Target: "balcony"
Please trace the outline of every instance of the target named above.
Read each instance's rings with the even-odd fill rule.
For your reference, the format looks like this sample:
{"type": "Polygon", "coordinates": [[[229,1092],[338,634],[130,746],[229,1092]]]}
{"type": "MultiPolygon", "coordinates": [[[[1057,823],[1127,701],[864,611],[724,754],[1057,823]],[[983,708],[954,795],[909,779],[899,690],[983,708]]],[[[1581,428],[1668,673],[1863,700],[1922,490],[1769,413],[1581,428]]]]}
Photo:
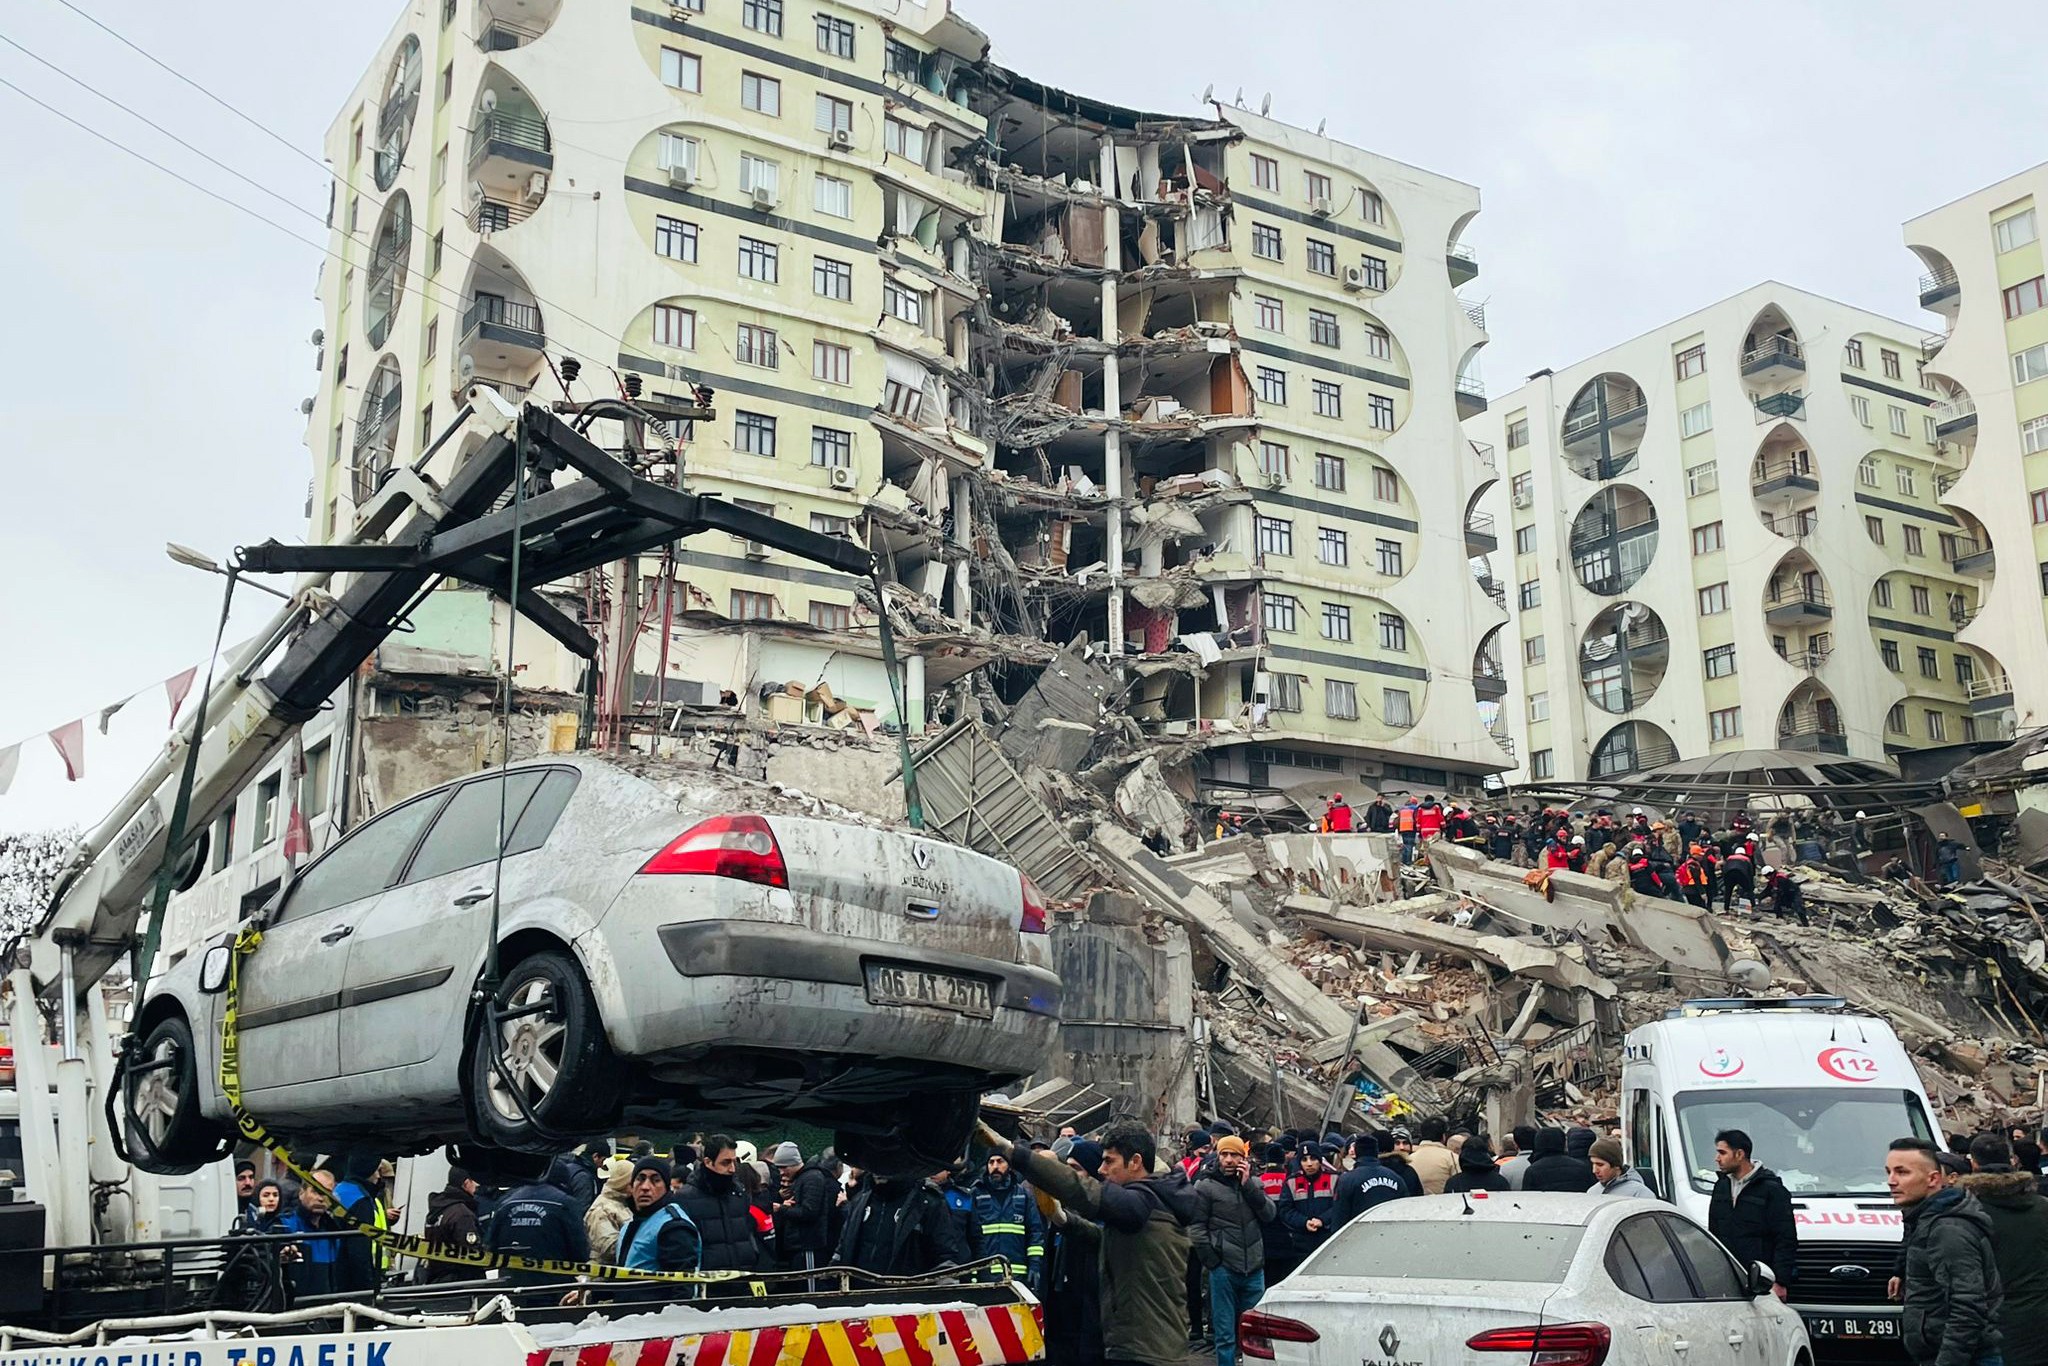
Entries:
{"type": "Polygon", "coordinates": [[[1932,361],[1949,339],[1949,334],[1944,332],[1923,335],[1920,345],[1922,362],[1932,361]]]}
{"type": "Polygon", "coordinates": [[[1489,574],[1475,575],[1475,581],[1488,598],[1492,600],[1497,607],[1505,611],[1506,589],[1503,583],[1489,574]]]}
{"type": "Polygon", "coordinates": [[[1995,552],[1990,545],[1969,537],[1944,537],[1946,551],[1953,570],[1959,575],[1988,578],[1995,572],[1995,552]]]}
{"type": "Polygon", "coordinates": [[[1974,446],[1978,424],[1977,408],[1972,398],[1961,397],[1938,403],[1934,407],[1937,440],[1974,446]]]}
{"type": "Polygon", "coordinates": [[[1475,662],[1473,673],[1474,690],[1478,699],[1484,701],[1498,701],[1507,694],[1507,682],[1503,665],[1499,660],[1482,655],[1475,662]]]}
{"type": "Polygon", "coordinates": [[[1767,338],[1743,355],[1740,372],[1743,377],[1777,380],[1787,379],[1805,372],[1807,367],[1801,346],[1792,338],[1774,336],[1767,338]]]}
{"type": "Polygon", "coordinates": [[[380,146],[404,134],[410,127],[418,106],[418,95],[416,86],[410,94],[394,100],[382,106],[379,115],[377,131],[377,142],[380,146]]]}
{"type": "Polygon", "coordinates": [[[533,42],[541,36],[541,29],[493,17],[488,20],[477,36],[477,46],[486,55],[517,49],[533,42]]]}
{"type": "Polygon", "coordinates": [[[2011,708],[2014,702],[2014,689],[2009,675],[2001,674],[1995,676],[1971,678],[1966,685],[1966,694],[1973,714],[1988,714],[2011,708]]]}
{"type": "Polygon", "coordinates": [[[525,202],[514,202],[485,198],[480,200],[471,208],[467,220],[471,229],[481,236],[504,230],[530,217],[534,211],[535,205],[525,202]]]}
{"type": "Polygon", "coordinates": [[[1935,481],[1936,496],[1938,500],[1945,497],[1962,476],[1962,471],[1948,471],[1937,474],[1935,481]]]}
{"type": "Polygon", "coordinates": [[[394,397],[386,396],[371,400],[360,414],[352,448],[353,455],[359,459],[366,450],[378,445],[391,446],[397,415],[397,403],[394,397]]]}
{"type": "Polygon", "coordinates": [[[1486,306],[1484,302],[1469,302],[1461,300],[1465,314],[1469,320],[1481,331],[1486,330],[1486,306]]]}
{"type": "Polygon", "coordinates": [[[1630,665],[1658,663],[1667,659],[1669,652],[1669,633],[1659,620],[1636,626],[1623,634],[1607,634],[1585,640],[1580,649],[1580,667],[1582,680],[1619,662],[1630,665]]]}
{"type": "Polygon", "coordinates": [[[515,302],[493,294],[479,293],[463,315],[462,346],[466,349],[492,347],[496,361],[509,364],[525,364],[539,360],[546,349],[540,312],[535,305],[515,302]]]}
{"type": "Polygon", "coordinates": [[[1498,549],[1499,545],[1495,519],[1491,514],[1473,513],[1468,516],[1465,526],[1465,541],[1469,555],[1481,555],[1488,554],[1498,549]]]}
{"type": "Polygon", "coordinates": [[[1791,653],[1783,657],[1793,666],[1809,674],[1817,673],[1831,656],[1832,651],[1830,647],[1819,647],[1791,653]]]}
{"type": "Polygon", "coordinates": [[[1474,456],[1481,465],[1488,470],[1497,472],[1498,468],[1495,449],[1491,444],[1470,440],[1469,444],[1474,456]]]}
{"type": "Polygon", "coordinates": [[[1471,418],[1487,411],[1487,402],[1483,382],[1477,378],[1460,375],[1455,382],[1455,394],[1457,410],[1461,420],[1471,418]]]}
{"type": "Polygon", "coordinates": [[[1785,750],[1847,755],[1848,747],[1846,732],[1838,718],[1802,710],[1781,716],[1777,734],[1777,747],[1785,750]]]}
{"type": "Polygon", "coordinates": [[[1640,435],[1646,426],[1647,400],[1639,390],[1615,396],[1615,402],[1623,406],[1579,405],[1568,414],[1562,429],[1562,442],[1568,454],[1586,448],[1605,432],[1613,433],[1613,439],[1604,444],[1603,454],[1620,444],[1639,445],[1640,435]]]}
{"type": "Polygon", "coordinates": [[[1816,532],[1817,510],[1809,508],[1787,512],[1782,515],[1774,516],[1767,512],[1760,514],[1760,519],[1766,531],[1776,536],[1802,543],[1816,532]]]}
{"type": "Polygon", "coordinates": [[[1447,265],[1450,282],[1455,289],[1476,278],[1479,272],[1479,265],[1471,249],[1462,245],[1452,245],[1447,252],[1447,265]]]}
{"type": "Polygon", "coordinates": [[[1759,425],[1772,421],[1790,418],[1803,420],[1805,416],[1803,395],[1791,392],[1783,392],[1768,395],[1752,396],[1755,409],[1755,421],[1759,425]]]}
{"type": "Polygon", "coordinates": [[[1826,589],[1820,586],[1795,584],[1768,590],[1765,597],[1766,623],[1773,625],[1790,625],[1825,622],[1832,619],[1832,606],[1826,589]]]}
{"type": "Polygon", "coordinates": [[[528,116],[509,114],[500,109],[483,115],[472,134],[468,163],[471,176],[478,179],[519,178],[519,168],[548,171],[553,165],[550,134],[544,121],[528,116]],[[487,168],[500,174],[482,175],[487,163],[504,163],[487,168]]]}
{"type": "Polygon", "coordinates": [[[1922,276],[1919,282],[1919,302],[1921,307],[1954,318],[1959,308],[1960,286],[1953,269],[1944,269],[1922,276]]]}
{"type": "Polygon", "coordinates": [[[1752,466],[1752,494],[1755,499],[1775,498],[1779,501],[1789,501],[1806,494],[1817,494],[1820,489],[1819,479],[1812,470],[1811,459],[1798,456],[1760,457],[1752,466]]]}

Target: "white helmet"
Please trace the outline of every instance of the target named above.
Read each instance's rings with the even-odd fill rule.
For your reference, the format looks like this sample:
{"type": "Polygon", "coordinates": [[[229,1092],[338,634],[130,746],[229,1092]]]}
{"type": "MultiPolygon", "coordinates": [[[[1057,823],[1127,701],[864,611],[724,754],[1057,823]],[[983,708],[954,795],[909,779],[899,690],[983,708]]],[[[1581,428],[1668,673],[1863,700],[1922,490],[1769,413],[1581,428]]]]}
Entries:
{"type": "Polygon", "coordinates": [[[1773,866],[1766,864],[1760,868],[1760,872],[1766,876],[1774,874],[1776,870],[1773,866]]]}

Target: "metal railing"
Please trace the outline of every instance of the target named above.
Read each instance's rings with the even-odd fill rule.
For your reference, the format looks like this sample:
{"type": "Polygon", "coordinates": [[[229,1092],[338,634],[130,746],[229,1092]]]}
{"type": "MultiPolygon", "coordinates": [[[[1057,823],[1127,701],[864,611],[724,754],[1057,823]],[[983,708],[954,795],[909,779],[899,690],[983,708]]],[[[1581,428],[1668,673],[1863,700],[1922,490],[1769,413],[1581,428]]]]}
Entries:
{"type": "Polygon", "coordinates": [[[1767,513],[1760,514],[1760,519],[1767,532],[1780,537],[1800,541],[1813,534],[1817,526],[1817,518],[1811,509],[1775,517],[1767,513]]]}
{"type": "Polygon", "coordinates": [[[1976,700],[2013,694],[2013,685],[2009,675],[2002,673],[1996,675],[1970,678],[1965,685],[1965,697],[1971,700],[1976,700]]]}
{"type": "Polygon", "coordinates": [[[1623,651],[1632,654],[1646,653],[1659,647],[1667,647],[1669,642],[1668,630],[1660,623],[1635,626],[1624,633],[1612,632],[1587,639],[1581,646],[1582,659],[1588,663],[1601,664],[1620,658],[1623,651]]]}
{"type": "Polygon", "coordinates": [[[1783,418],[1804,418],[1804,397],[1800,394],[1785,392],[1751,397],[1755,410],[1757,424],[1783,418]]]}
{"type": "Polygon", "coordinates": [[[1464,311],[1469,320],[1482,330],[1486,330],[1486,306],[1484,302],[1465,302],[1464,311]]]}
{"type": "Polygon", "coordinates": [[[1507,677],[1503,662],[1497,658],[1481,654],[1474,661],[1473,671],[1475,679],[1484,679],[1505,682],[1507,677]]]}
{"type": "Polygon", "coordinates": [[[468,219],[471,229],[480,234],[503,230],[524,220],[532,215],[535,206],[524,202],[513,203],[485,198],[478,201],[471,209],[468,219]]]}
{"type": "Polygon", "coordinates": [[[1832,608],[1831,598],[1825,586],[1796,584],[1779,586],[1775,585],[1768,590],[1765,599],[1767,607],[1810,606],[1832,608]]]}
{"type": "Polygon", "coordinates": [[[402,125],[407,123],[417,111],[418,95],[416,91],[398,100],[386,104],[381,107],[377,128],[378,143],[384,142],[402,125]]]}
{"type": "Polygon", "coordinates": [[[1496,520],[1490,513],[1475,512],[1468,515],[1466,522],[1466,530],[1468,538],[1474,535],[1497,539],[1496,520]]]}
{"type": "Polygon", "coordinates": [[[1810,457],[1805,459],[1795,456],[1785,456],[1776,458],[1760,457],[1753,463],[1751,480],[1753,494],[1765,484],[1780,480],[1797,478],[1812,481],[1817,485],[1818,480],[1813,471],[1810,457]]]}
{"type": "Polygon", "coordinates": [[[372,401],[359,417],[352,449],[357,455],[382,436],[397,417],[397,402],[388,394],[372,401]]]}
{"type": "Polygon", "coordinates": [[[1454,388],[1458,395],[1483,399],[1487,396],[1483,380],[1473,376],[1460,375],[1456,379],[1454,388]]]}
{"type": "Polygon", "coordinates": [[[485,158],[493,145],[505,145],[551,155],[551,139],[546,123],[538,118],[509,114],[501,110],[494,110],[483,117],[473,130],[469,162],[472,167],[485,158]]]}
{"type": "Polygon", "coordinates": [[[1918,285],[1919,294],[1925,295],[1958,285],[1958,280],[1952,268],[1946,268],[1921,276],[1918,285]]]}
{"type": "Polygon", "coordinates": [[[1949,339],[1949,334],[1945,333],[1924,334],[1920,342],[1922,361],[1931,360],[1939,352],[1949,339]]]}
{"type": "Polygon", "coordinates": [[[490,20],[477,36],[477,46],[486,54],[518,49],[541,37],[542,30],[529,26],[517,24],[494,18],[490,20]]]}
{"type": "Polygon", "coordinates": [[[1600,481],[1611,479],[1633,468],[1638,451],[1632,450],[1623,453],[1603,455],[1592,460],[1568,460],[1568,465],[1578,477],[1600,481]]]}
{"type": "Polygon", "coordinates": [[[1742,358],[1742,364],[1745,369],[1778,361],[1797,362],[1803,369],[1804,363],[1803,347],[1793,339],[1780,336],[1774,336],[1764,340],[1746,352],[1742,358]]]}
{"type": "Polygon", "coordinates": [[[1477,576],[1476,581],[1483,593],[1499,607],[1505,610],[1506,591],[1505,584],[1490,576],[1477,576]]]}
{"type": "Polygon", "coordinates": [[[1973,398],[1965,396],[1936,402],[1932,407],[1938,426],[1975,415],[1978,410],[1973,398]]]}
{"type": "Polygon", "coordinates": [[[534,305],[511,301],[497,295],[478,294],[464,314],[462,331],[465,338],[485,323],[533,334],[537,338],[543,335],[540,311],[534,305]]]}
{"type": "Polygon", "coordinates": [[[1476,257],[1471,248],[1462,244],[1454,244],[1447,249],[1447,257],[1452,260],[1468,262],[1476,262],[1476,257]]]}
{"type": "Polygon", "coordinates": [[[1805,649],[1786,656],[1787,660],[1796,667],[1810,673],[1815,672],[1823,666],[1831,655],[1831,647],[1805,649]]]}
{"type": "Polygon", "coordinates": [[[1572,531],[1572,551],[1577,555],[1585,543],[1613,539],[1629,533],[1645,529],[1655,530],[1656,516],[1654,507],[1646,505],[1640,508],[1611,515],[1596,512],[1589,522],[1582,517],[1583,525],[1575,524],[1572,531]]]}
{"type": "Polygon", "coordinates": [[[1478,441],[1470,441],[1469,444],[1476,459],[1489,470],[1498,470],[1495,449],[1491,444],[1478,441]]]}
{"type": "Polygon", "coordinates": [[[1944,536],[1946,556],[1953,568],[1961,572],[1965,561],[1990,555],[1992,546],[1971,537],[1957,536],[1944,536]]]}
{"type": "Polygon", "coordinates": [[[1800,708],[1781,712],[1776,733],[1781,740],[1799,737],[1823,737],[1846,740],[1846,730],[1839,716],[1824,716],[1814,709],[1800,708]]]}
{"type": "Polygon", "coordinates": [[[1944,497],[1962,476],[1962,471],[1938,473],[1935,480],[1935,486],[1937,499],[1944,497]]]}

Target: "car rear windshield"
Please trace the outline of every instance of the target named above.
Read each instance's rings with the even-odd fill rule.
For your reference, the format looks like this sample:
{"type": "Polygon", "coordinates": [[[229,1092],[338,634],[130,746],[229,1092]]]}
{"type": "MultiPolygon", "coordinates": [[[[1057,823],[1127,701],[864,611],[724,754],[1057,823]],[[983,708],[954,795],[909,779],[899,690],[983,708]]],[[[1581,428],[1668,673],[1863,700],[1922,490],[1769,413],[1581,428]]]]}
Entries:
{"type": "Polygon", "coordinates": [[[1933,1130],[1917,1096],[1902,1089],[1866,1091],[1843,1088],[1734,1088],[1681,1093],[1675,1103],[1686,1164],[1694,1190],[1709,1193],[1715,1183],[1715,1133],[1732,1128],[1747,1132],[1754,1146],[1751,1158],[1775,1171],[1791,1194],[1817,1196],[1877,1196],[1887,1194],[1884,1157],[1889,1142],[1900,1137],[1932,1138],[1933,1130]]]}
{"type": "Polygon", "coordinates": [[[1583,1238],[1582,1226],[1518,1222],[1490,1215],[1481,1217],[1453,1216],[1431,1221],[1356,1219],[1338,1232],[1303,1271],[1305,1275],[1386,1279],[1467,1279],[1527,1283],[1556,1283],[1562,1280],[1583,1238]]]}

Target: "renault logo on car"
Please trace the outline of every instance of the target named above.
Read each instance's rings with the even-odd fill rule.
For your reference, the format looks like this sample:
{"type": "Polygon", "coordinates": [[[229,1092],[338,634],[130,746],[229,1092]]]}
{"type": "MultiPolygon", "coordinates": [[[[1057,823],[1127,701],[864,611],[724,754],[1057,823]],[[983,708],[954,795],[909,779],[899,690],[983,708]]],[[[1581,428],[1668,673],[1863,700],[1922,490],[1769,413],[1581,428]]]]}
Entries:
{"type": "Polygon", "coordinates": [[[913,860],[920,870],[929,870],[933,857],[932,851],[929,845],[923,842],[915,842],[912,847],[913,860]]]}
{"type": "Polygon", "coordinates": [[[1400,1340],[1394,1326],[1389,1323],[1384,1325],[1378,1337],[1378,1343],[1383,1353],[1390,1358],[1397,1354],[1400,1346],[1400,1340]]]}

